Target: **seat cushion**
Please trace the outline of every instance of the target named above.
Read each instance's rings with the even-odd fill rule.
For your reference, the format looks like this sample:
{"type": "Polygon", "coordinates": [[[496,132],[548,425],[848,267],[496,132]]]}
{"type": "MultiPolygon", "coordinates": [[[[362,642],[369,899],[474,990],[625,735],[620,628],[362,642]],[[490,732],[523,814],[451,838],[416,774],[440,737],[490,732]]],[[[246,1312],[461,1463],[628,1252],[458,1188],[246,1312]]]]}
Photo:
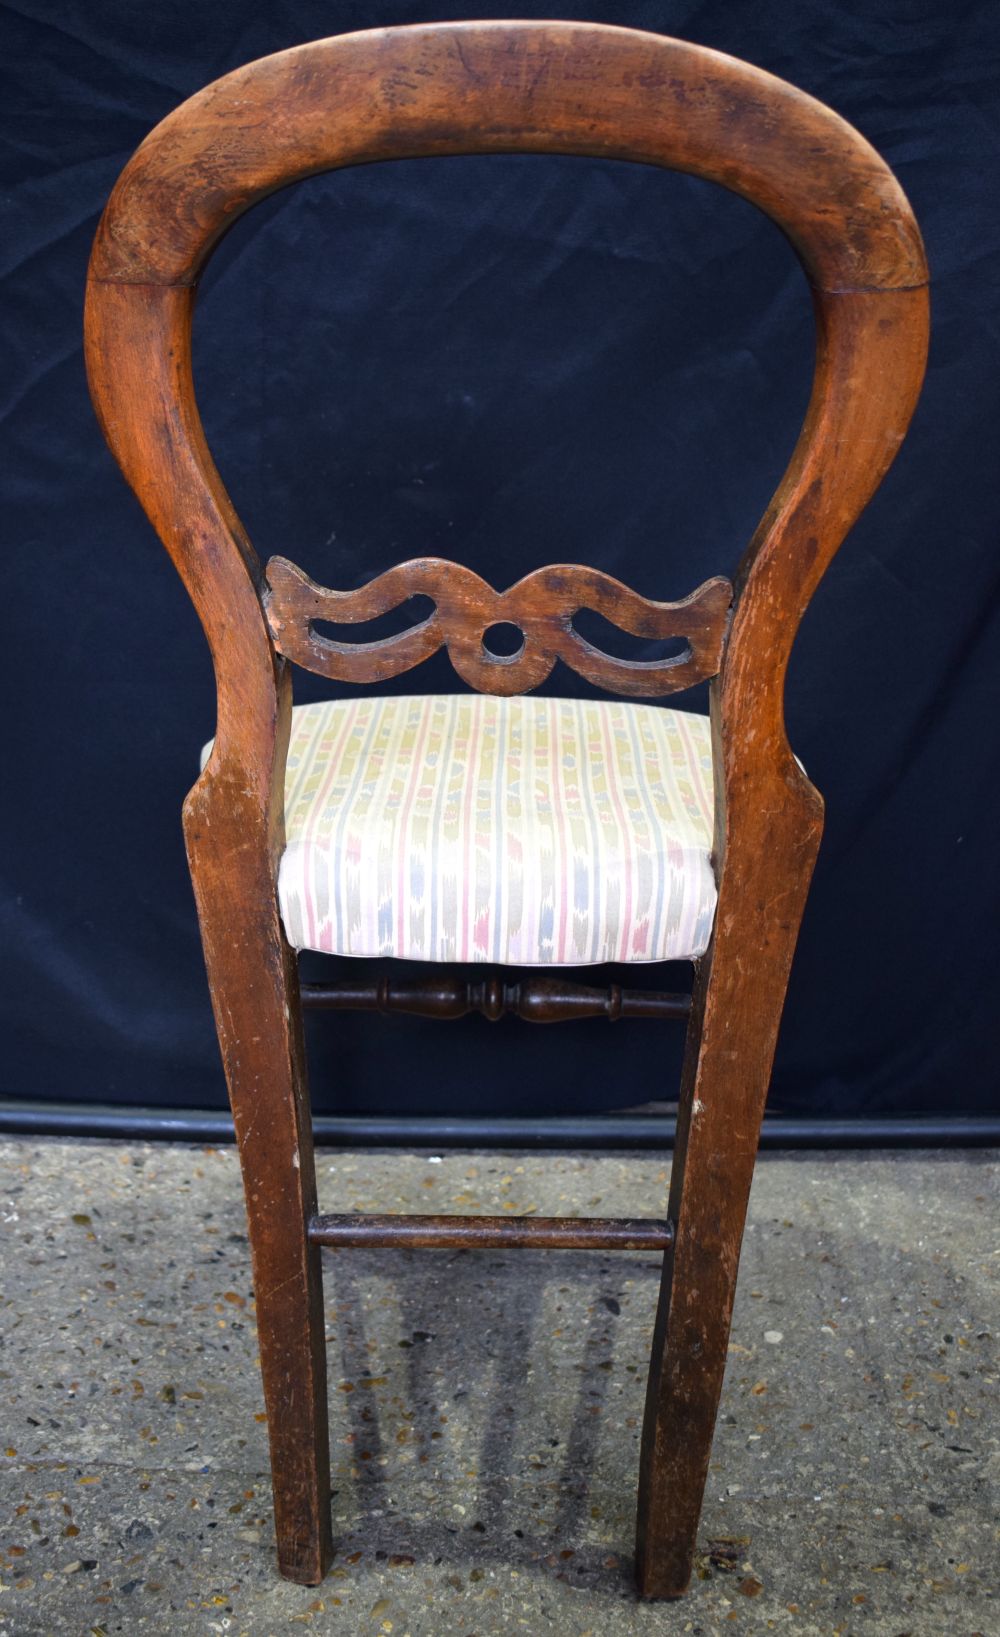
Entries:
{"type": "Polygon", "coordinates": [[[291,945],[341,955],[546,966],[695,958],[707,949],[717,897],[712,868],[712,769],[708,718],[655,706],[627,703],[463,694],[455,696],[361,697],[294,708],[286,778],[286,847],[279,873],[280,908],[291,945]]]}

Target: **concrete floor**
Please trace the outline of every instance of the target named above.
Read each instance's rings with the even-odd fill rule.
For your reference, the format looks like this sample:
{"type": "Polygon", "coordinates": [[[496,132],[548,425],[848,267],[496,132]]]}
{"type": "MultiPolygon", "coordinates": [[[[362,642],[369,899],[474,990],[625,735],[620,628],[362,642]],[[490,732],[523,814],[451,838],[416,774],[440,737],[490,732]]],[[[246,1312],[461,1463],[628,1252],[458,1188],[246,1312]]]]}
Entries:
{"type": "MultiPolygon", "coordinates": [[[[557,1633],[570,1637],[776,1632],[998,1637],[997,1157],[989,1154],[764,1156],[757,1168],[727,1378],[702,1526],[703,1553],[690,1596],[675,1605],[637,1605],[630,1587],[634,1492],[644,1377],[658,1270],[649,1254],[342,1252],[327,1258],[336,1565],[320,1589],[283,1584],[273,1569],[267,1461],[238,1164],[231,1149],[11,1140],[0,1144],[0,1637],[318,1633],[435,1637],[557,1633]]],[[[324,1153],[320,1157],[321,1207],[658,1215],[668,1170],[652,1156],[324,1153]]]]}

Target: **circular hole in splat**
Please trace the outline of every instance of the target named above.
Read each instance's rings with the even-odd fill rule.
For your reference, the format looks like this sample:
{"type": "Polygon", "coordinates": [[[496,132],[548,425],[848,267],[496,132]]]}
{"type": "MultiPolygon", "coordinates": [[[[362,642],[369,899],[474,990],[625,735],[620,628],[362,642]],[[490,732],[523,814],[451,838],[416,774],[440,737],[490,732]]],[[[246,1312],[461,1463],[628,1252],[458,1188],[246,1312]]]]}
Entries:
{"type": "Polygon", "coordinates": [[[525,640],[522,630],[513,622],[498,622],[485,629],[482,638],[482,647],[488,657],[496,659],[515,659],[524,652],[525,640]]]}

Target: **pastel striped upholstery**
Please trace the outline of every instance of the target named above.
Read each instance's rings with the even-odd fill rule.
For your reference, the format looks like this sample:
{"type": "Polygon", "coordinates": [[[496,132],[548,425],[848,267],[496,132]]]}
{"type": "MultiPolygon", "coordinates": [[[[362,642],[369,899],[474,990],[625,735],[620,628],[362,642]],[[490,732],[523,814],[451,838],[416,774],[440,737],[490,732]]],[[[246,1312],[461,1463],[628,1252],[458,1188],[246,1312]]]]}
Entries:
{"type": "Polygon", "coordinates": [[[717,897],[710,860],[712,833],[712,774],[708,718],[655,706],[628,703],[464,694],[453,696],[363,697],[294,708],[286,778],[286,846],[279,872],[280,910],[291,945],[341,955],[546,966],[694,958],[706,951],[717,897]]]}

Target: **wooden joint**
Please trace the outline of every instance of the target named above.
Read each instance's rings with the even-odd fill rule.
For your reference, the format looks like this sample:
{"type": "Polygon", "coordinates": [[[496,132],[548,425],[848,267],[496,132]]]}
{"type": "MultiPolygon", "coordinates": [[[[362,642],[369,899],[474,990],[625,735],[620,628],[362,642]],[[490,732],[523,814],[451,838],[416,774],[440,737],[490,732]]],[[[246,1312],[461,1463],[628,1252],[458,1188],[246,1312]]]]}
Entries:
{"type": "Polygon", "coordinates": [[[544,1249],[664,1251],[673,1243],[673,1226],[668,1220],[630,1219],[432,1215],[359,1214],[319,1215],[308,1221],[308,1241],[331,1248],[390,1247],[414,1249],[544,1249]]]}
{"type": "Polygon", "coordinates": [[[455,1019],[477,1012],[493,1022],[508,1014],[526,1021],[543,1024],[601,1017],[613,1022],[623,1019],[686,1019],[691,1009],[690,995],[628,989],[616,984],[600,988],[581,985],[554,978],[530,978],[510,983],[496,974],[470,981],[444,972],[441,976],[407,981],[384,977],[368,982],[345,980],[332,984],[303,984],[299,987],[304,1010],[362,1010],[387,1015],[398,1013],[441,1019],[455,1019]]]}

